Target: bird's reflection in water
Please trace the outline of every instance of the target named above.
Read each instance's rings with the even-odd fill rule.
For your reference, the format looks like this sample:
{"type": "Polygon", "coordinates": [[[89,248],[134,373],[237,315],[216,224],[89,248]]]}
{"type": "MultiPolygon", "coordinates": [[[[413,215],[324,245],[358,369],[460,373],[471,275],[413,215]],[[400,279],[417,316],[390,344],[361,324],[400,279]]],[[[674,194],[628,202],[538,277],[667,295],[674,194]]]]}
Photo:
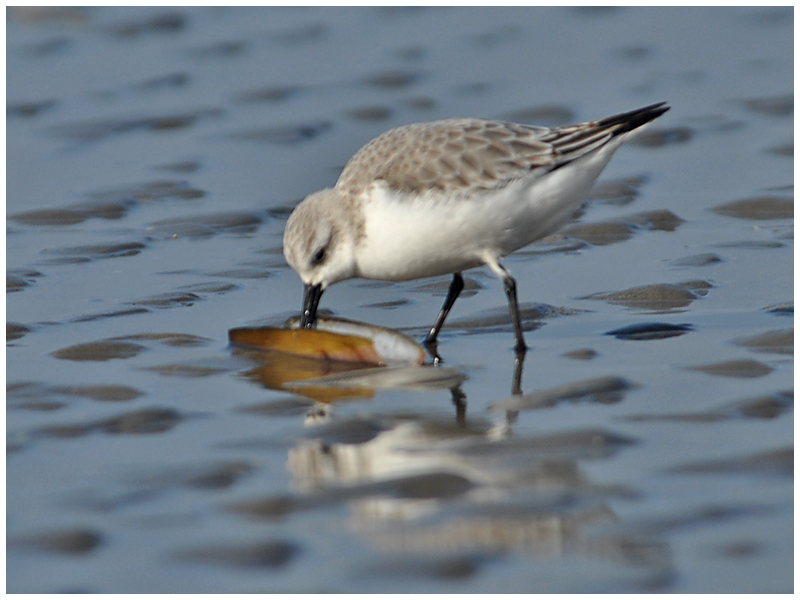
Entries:
{"type": "Polygon", "coordinates": [[[354,369],[325,368],[328,372],[289,381],[287,365],[282,364],[280,378],[263,365],[247,374],[265,386],[291,390],[316,401],[305,416],[306,434],[288,452],[287,467],[291,474],[293,491],[289,495],[254,498],[231,506],[231,511],[253,519],[272,519],[345,502],[351,510],[353,532],[394,558],[382,565],[388,569],[398,556],[405,560],[434,555],[447,560],[465,556],[494,556],[511,552],[540,557],[553,557],[576,554],[610,559],[625,567],[645,570],[648,578],[670,571],[669,555],[663,542],[620,530],[608,501],[633,496],[633,492],[621,486],[591,482],[580,468],[580,462],[606,460],[635,442],[602,429],[578,430],[529,436],[513,435],[512,427],[519,410],[551,406],[562,401],[618,401],[627,386],[613,378],[601,378],[521,396],[522,359],[516,357],[511,397],[494,403],[502,418],[467,416],[467,399],[461,385],[467,376],[459,370],[442,366],[354,369]],[[408,411],[386,414],[365,411],[354,416],[336,417],[333,405],[345,400],[372,397],[378,389],[447,390],[455,409],[455,416],[408,411]]]}

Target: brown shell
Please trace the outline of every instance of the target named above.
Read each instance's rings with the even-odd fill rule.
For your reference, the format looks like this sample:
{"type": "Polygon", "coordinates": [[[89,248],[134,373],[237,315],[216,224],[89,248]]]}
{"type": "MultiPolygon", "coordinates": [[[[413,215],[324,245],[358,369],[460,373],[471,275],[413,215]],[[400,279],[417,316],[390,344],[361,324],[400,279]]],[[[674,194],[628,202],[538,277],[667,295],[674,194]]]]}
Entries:
{"type": "Polygon", "coordinates": [[[309,357],[322,360],[330,360],[350,362],[376,366],[384,365],[382,357],[376,351],[371,340],[360,337],[318,330],[302,329],[258,328],[236,328],[229,331],[229,339],[231,343],[240,346],[270,350],[292,355],[309,357]]]}

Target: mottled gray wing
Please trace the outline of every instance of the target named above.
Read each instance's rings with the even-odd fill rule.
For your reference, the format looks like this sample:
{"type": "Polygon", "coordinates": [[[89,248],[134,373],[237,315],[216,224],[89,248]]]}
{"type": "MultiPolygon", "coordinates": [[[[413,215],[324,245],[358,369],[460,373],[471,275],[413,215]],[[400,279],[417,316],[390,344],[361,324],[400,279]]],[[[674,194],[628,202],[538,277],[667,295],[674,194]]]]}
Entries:
{"type": "Polygon", "coordinates": [[[386,132],[366,145],[353,156],[341,174],[337,186],[344,191],[359,194],[374,180],[383,180],[390,188],[409,193],[435,190],[445,192],[471,192],[498,188],[537,169],[551,170],[569,162],[601,146],[616,135],[632,130],[662,114],[667,109],[660,104],[587,123],[552,129],[491,120],[471,119],[455,119],[407,125],[386,132]]]}
{"type": "Polygon", "coordinates": [[[390,188],[405,192],[420,192],[435,190],[444,192],[467,191],[496,188],[529,172],[531,168],[548,165],[554,160],[553,145],[539,140],[551,130],[497,121],[473,119],[454,119],[409,125],[388,131],[363,147],[347,164],[336,186],[354,192],[359,193],[373,180],[383,180],[390,188]]]}

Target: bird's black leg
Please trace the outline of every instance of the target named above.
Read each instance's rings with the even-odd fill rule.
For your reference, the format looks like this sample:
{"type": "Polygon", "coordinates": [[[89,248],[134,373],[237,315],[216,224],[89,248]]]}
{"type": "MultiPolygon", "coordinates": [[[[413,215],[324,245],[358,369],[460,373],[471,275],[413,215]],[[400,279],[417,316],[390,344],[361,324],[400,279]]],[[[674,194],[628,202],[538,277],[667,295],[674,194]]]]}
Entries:
{"type": "Polygon", "coordinates": [[[438,359],[438,353],[436,353],[435,348],[437,337],[442,326],[453,305],[463,288],[464,284],[463,278],[460,273],[454,273],[445,301],[437,316],[435,321],[424,342],[426,346],[433,349],[434,358],[438,359]]]}
{"type": "Polygon", "coordinates": [[[521,318],[519,312],[516,289],[516,282],[510,274],[506,273],[503,281],[509,303],[512,323],[516,340],[515,351],[515,355],[514,372],[512,384],[512,395],[522,395],[521,382],[523,366],[527,348],[524,341],[521,324],[521,318]]]}
{"type": "Polygon", "coordinates": [[[522,330],[517,298],[516,283],[513,277],[506,271],[502,278],[506,294],[508,299],[511,316],[512,324],[514,331],[516,343],[515,348],[516,353],[524,358],[527,348],[524,341],[522,330]]]}

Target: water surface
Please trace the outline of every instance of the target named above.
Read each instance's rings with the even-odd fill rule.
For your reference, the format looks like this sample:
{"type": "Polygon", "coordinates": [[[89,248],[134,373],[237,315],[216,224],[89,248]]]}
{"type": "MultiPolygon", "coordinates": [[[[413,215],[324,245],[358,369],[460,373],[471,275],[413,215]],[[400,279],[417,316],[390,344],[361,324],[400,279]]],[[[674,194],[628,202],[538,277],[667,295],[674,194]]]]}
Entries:
{"type": "MultiPolygon", "coordinates": [[[[9,592],[791,592],[793,582],[793,10],[766,8],[168,9],[12,9],[7,22],[7,576],[9,592]],[[281,255],[282,232],[289,210],[306,194],[334,183],[342,166],[361,145],[390,127],[417,121],[471,115],[555,126],[600,117],[665,100],[673,107],[641,140],[618,151],[579,217],[562,232],[505,260],[517,280],[529,345],[519,396],[512,396],[513,340],[501,285],[487,269],[472,270],[439,341],[445,368],[422,384],[398,377],[361,380],[358,390],[327,396],[277,389],[258,356],[228,347],[228,329],[280,322],[300,309],[302,286],[281,255]]],[[[342,282],[327,292],[322,305],[336,316],[391,327],[421,340],[443,299],[449,280],[445,277],[404,283],[342,282]]]]}

